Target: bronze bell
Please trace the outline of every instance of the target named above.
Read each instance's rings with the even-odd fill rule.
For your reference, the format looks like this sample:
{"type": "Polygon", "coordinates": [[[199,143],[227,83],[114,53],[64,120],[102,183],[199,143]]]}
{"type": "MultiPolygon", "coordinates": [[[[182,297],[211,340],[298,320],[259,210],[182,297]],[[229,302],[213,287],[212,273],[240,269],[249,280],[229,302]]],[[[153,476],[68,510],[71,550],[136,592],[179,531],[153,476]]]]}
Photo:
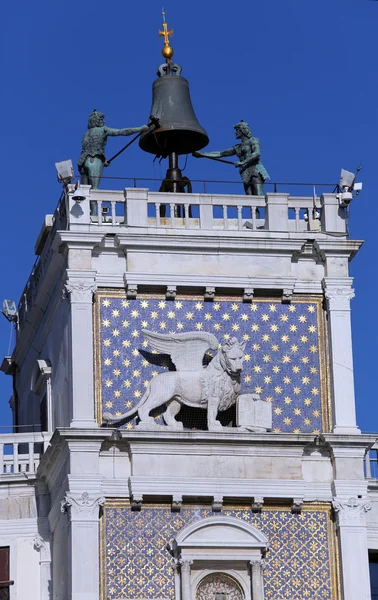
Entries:
{"type": "Polygon", "coordinates": [[[153,99],[150,114],[159,120],[159,128],[142,134],[139,141],[140,148],[145,151],[164,158],[173,153],[178,154],[190,154],[205,147],[209,141],[206,131],[202,128],[197,119],[191,101],[188,81],[181,76],[181,67],[176,64],[167,63],[160,66],[158,70],[159,77],[153,82],[153,99]]]}

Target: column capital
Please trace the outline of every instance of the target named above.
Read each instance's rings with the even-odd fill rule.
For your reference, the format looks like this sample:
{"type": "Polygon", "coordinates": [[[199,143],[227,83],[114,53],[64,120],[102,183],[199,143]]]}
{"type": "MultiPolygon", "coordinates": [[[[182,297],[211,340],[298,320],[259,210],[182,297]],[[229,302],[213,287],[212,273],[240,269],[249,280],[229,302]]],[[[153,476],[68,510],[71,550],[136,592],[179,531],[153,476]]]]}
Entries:
{"type": "Polygon", "coordinates": [[[63,291],[63,295],[65,298],[70,297],[71,303],[87,303],[92,304],[93,300],[93,295],[97,289],[96,278],[96,271],[90,270],[68,269],[66,282],[63,291]]]}
{"type": "Polygon", "coordinates": [[[101,496],[90,496],[86,491],[80,495],[67,494],[61,502],[61,512],[69,514],[71,521],[97,521],[99,517],[99,511],[105,502],[105,498],[101,496]]]}
{"type": "Polygon", "coordinates": [[[334,498],[332,504],[337,516],[337,526],[365,526],[366,523],[365,518],[365,513],[371,510],[372,506],[368,499],[358,499],[354,497],[347,499],[334,498]]]}
{"type": "Polygon", "coordinates": [[[64,292],[66,297],[69,296],[71,300],[71,303],[93,303],[93,295],[96,291],[97,287],[95,282],[82,279],[78,280],[73,280],[69,279],[64,287],[64,292]]]}
{"type": "Polygon", "coordinates": [[[193,561],[191,560],[183,559],[179,559],[180,569],[181,567],[181,572],[185,572],[190,573],[191,567],[193,565],[193,561]]]}
{"type": "Polygon", "coordinates": [[[249,562],[249,563],[252,569],[260,569],[264,567],[264,564],[262,559],[256,559],[249,562]]]}
{"type": "Polygon", "coordinates": [[[327,278],[323,278],[322,284],[327,304],[328,311],[336,310],[343,311],[350,311],[350,302],[355,296],[354,290],[351,286],[352,282],[350,278],[338,280],[327,278]]]}

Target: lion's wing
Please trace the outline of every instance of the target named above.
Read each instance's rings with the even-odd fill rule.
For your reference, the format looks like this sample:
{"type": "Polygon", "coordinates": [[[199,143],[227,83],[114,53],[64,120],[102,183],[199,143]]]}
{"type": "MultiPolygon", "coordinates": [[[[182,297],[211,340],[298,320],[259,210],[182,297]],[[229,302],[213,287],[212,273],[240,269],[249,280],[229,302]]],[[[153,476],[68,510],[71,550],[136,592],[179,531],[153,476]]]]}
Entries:
{"type": "Polygon", "coordinates": [[[217,350],[219,344],[217,339],[213,334],[205,332],[192,332],[172,334],[162,334],[156,333],[146,330],[142,330],[143,335],[151,347],[161,353],[169,354],[178,371],[192,371],[201,370],[203,358],[207,350],[217,350]]]}

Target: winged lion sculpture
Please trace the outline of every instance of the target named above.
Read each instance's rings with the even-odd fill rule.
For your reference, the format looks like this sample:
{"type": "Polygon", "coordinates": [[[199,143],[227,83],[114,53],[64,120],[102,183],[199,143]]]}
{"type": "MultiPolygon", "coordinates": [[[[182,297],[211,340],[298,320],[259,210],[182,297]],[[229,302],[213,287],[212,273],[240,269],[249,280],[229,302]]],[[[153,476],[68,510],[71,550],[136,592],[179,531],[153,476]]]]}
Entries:
{"type": "Polygon", "coordinates": [[[161,353],[169,354],[177,370],[161,373],[151,380],[146,391],[137,406],[120,416],[115,416],[108,413],[103,414],[106,422],[117,423],[138,412],[141,427],[155,424],[155,419],[149,415],[152,410],[166,404],[167,408],[163,415],[165,423],[172,429],[179,430],[183,429],[183,424],[175,419],[183,404],[188,406],[207,409],[207,424],[209,432],[222,429],[221,423],[216,419],[218,411],[224,411],[236,402],[240,389],[240,375],[242,371],[245,346],[235,338],[230,339],[221,346],[213,334],[206,332],[192,332],[172,334],[160,334],[145,330],[141,330],[149,346],[161,353]],[[208,350],[218,351],[207,367],[203,367],[203,357],[208,350]]]}

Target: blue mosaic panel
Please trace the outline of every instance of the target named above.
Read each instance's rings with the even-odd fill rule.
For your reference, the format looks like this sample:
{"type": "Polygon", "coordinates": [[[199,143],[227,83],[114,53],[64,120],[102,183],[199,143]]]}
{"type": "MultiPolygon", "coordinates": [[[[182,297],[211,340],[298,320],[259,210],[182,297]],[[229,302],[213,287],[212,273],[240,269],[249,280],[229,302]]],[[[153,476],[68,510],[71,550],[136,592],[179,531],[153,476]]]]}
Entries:
{"type": "MultiPolygon", "coordinates": [[[[172,513],[170,507],[143,507],[141,512],[131,511],[130,507],[119,505],[114,507],[110,504],[105,507],[103,529],[103,550],[102,561],[103,585],[102,596],[108,600],[125,599],[137,599],[174,600],[174,565],[172,557],[167,549],[167,544],[186,526],[203,518],[213,516],[212,511],[201,507],[183,508],[180,513],[172,513]]],[[[265,509],[258,515],[246,509],[223,510],[222,515],[240,519],[258,528],[268,537],[270,548],[266,560],[266,568],[264,572],[265,596],[266,600],[336,600],[337,596],[331,564],[334,560],[332,533],[328,508],[309,510],[304,509],[300,515],[294,515],[287,509],[265,509]]]]}
{"type": "MultiPolygon", "coordinates": [[[[262,399],[273,404],[273,431],[277,433],[318,433],[326,428],[321,425],[326,421],[321,408],[326,405],[326,386],[322,385],[320,329],[320,309],[317,301],[294,301],[290,304],[283,304],[277,300],[264,300],[246,304],[240,301],[226,299],[207,303],[197,299],[182,299],[167,302],[164,298],[148,297],[128,300],[124,297],[115,297],[99,294],[98,303],[99,355],[98,366],[99,370],[101,414],[106,411],[118,416],[135,406],[140,401],[151,379],[168,368],[169,357],[156,356],[142,335],[142,329],[163,333],[175,333],[193,331],[207,331],[215,334],[220,343],[233,337],[246,341],[244,364],[241,382],[241,393],[259,393],[262,399]]],[[[132,429],[136,422],[135,417],[125,424],[125,428],[132,429]]],[[[160,416],[156,414],[156,419],[162,422],[160,416]]]]}

